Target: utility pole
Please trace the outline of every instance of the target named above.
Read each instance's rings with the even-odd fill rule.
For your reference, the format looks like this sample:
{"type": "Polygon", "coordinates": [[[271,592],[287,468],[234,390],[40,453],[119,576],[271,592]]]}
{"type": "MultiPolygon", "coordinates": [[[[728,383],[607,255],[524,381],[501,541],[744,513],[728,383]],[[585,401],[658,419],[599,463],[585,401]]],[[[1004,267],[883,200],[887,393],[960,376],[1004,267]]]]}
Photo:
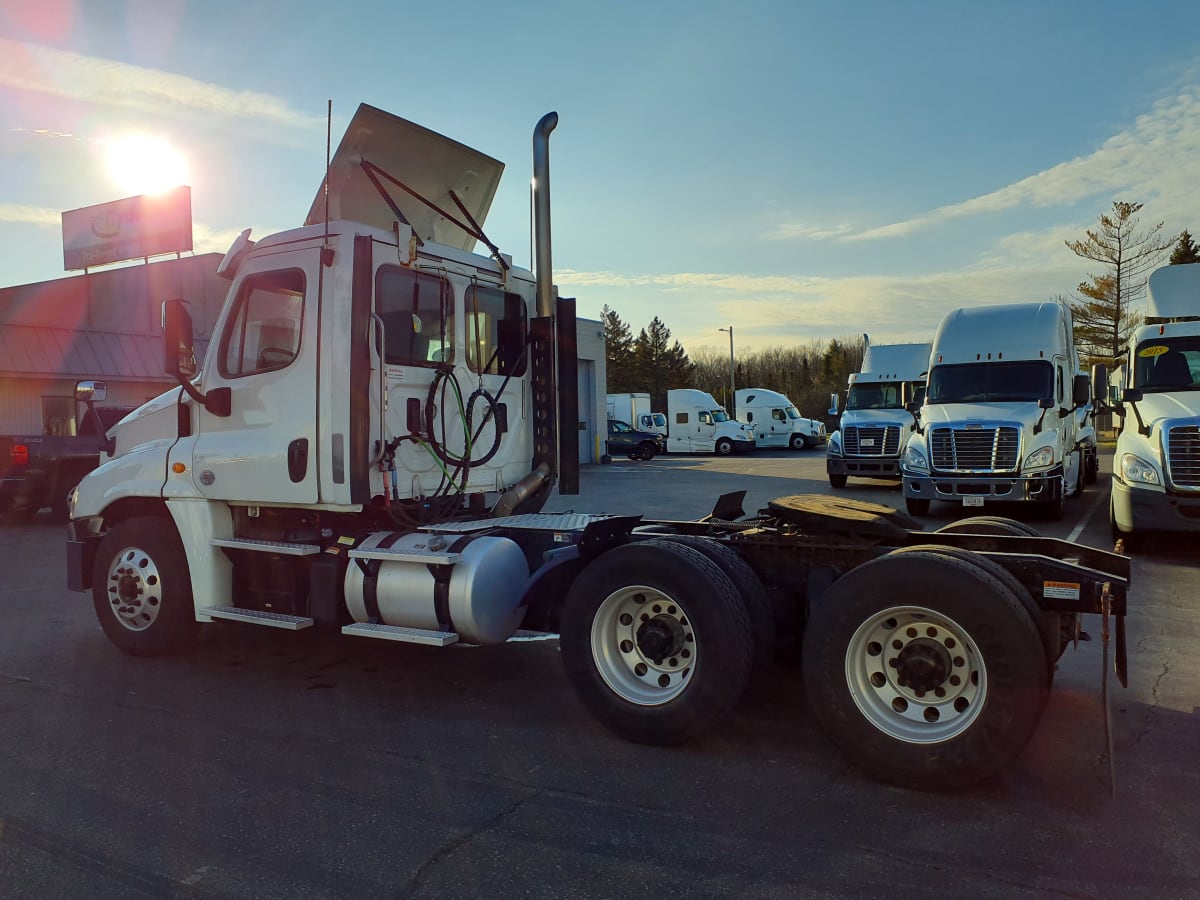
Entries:
{"type": "Polygon", "coordinates": [[[735,367],[734,348],[734,329],[731,324],[728,328],[720,328],[719,331],[724,332],[728,332],[729,336],[730,352],[730,359],[729,382],[730,386],[729,407],[729,411],[731,418],[736,419],[735,367]]]}

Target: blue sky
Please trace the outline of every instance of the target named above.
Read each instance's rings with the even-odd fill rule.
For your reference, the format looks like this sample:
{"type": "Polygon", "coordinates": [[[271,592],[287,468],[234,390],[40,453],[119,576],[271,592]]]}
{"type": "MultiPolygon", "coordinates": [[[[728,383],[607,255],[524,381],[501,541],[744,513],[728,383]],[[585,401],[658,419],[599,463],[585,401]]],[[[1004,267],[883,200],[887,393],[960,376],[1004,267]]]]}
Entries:
{"type": "Polygon", "coordinates": [[[455,3],[360,2],[353,4],[163,0],[5,0],[0,18],[0,285],[62,276],[60,212],[129,195],[110,175],[106,156],[125,133],[157,135],[185,156],[192,190],[196,250],[224,250],[242,227],[261,235],[301,224],[323,175],[326,100],[333,99],[335,144],[359,101],[381,107],[499,158],[508,166],[484,230],[521,264],[529,265],[528,191],[531,129],[543,112],[557,109],[561,123],[551,139],[555,280],[592,317],[607,302],[637,329],[658,314],[688,349],[727,346],[717,328],[733,323],[739,348],[789,345],[866,331],[874,342],[929,339],[941,315],[957,306],[1067,295],[1094,268],[1064,248],[1117,199],[1145,202],[1142,222],[1200,233],[1200,41],[1192,4],[1174,3],[759,2],[455,3]]]}

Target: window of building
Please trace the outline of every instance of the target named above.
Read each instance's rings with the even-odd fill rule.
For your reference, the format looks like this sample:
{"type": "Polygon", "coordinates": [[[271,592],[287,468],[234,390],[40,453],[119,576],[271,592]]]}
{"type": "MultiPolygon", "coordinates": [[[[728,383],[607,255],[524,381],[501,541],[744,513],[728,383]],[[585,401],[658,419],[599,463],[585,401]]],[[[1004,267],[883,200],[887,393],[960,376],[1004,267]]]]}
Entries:
{"type": "Polygon", "coordinates": [[[376,278],[376,310],[385,325],[385,362],[399,365],[434,366],[443,362],[452,362],[454,349],[453,296],[449,283],[442,277],[396,266],[384,266],[379,269],[376,278]]]}
{"type": "Polygon", "coordinates": [[[305,283],[303,272],[298,269],[250,275],[241,285],[236,308],[223,336],[220,359],[220,372],[227,377],[241,377],[285,368],[297,357],[300,347],[305,283]]]}

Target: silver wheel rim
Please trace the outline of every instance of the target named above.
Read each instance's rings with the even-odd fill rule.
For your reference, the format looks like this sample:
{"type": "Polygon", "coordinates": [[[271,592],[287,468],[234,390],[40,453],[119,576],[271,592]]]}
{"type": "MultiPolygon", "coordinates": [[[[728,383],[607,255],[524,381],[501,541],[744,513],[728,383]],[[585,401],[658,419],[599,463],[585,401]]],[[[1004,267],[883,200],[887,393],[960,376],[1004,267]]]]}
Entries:
{"type": "Polygon", "coordinates": [[[125,629],[137,632],[144,631],[152,626],[160,612],[163,587],[160,573],[152,556],[139,547],[126,547],[113,557],[109,567],[106,581],[109,606],[117,620],[125,629]]]}
{"type": "Polygon", "coordinates": [[[861,624],[850,640],[846,655],[845,674],[852,696],[861,713],[875,728],[903,742],[918,744],[942,743],[967,731],[981,712],[987,700],[987,675],[982,653],[965,629],[948,617],[925,607],[905,606],[886,609],[861,624]]]}
{"type": "Polygon", "coordinates": [[[697,660],[697,642],[692,623],[679,602],[655,588],[636,585],[621,588],[608,596],[600,606],[593,620],[591,632],[591,648],[594,662],[600,675],[611,690],[625,701],[641,706],[655,706],[670,702],[679,696],[693,679],[697,660]]]}

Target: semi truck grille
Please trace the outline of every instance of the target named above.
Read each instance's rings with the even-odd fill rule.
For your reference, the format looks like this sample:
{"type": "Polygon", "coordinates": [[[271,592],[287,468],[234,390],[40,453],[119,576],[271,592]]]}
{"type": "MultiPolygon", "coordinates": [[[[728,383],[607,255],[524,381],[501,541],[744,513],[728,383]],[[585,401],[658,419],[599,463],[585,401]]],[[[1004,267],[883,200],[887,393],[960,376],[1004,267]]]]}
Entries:
{"type": "Polygon", "coordinates": [[[1200,426],[1189,425],[1170,428],[1168,432],[1167,457],[1170,479],[1176,486],[1196,489],[1200,489],[1200,426]]]}
{"type": "Polygon", "coordinates": [[[931,428],[930,442],[933,468],[943,471],[1008,472],[1016,470],[1019,447],[1019,433],[1016,427],[999,426],[974,429],[931,428]]]}
{"type": "Polygon", "coordinates": [[[844,442],[843,450],[846,455],[863,456],[897,456],[899,452],[900,426],[849,426],[844,431],[844,442]]]}

